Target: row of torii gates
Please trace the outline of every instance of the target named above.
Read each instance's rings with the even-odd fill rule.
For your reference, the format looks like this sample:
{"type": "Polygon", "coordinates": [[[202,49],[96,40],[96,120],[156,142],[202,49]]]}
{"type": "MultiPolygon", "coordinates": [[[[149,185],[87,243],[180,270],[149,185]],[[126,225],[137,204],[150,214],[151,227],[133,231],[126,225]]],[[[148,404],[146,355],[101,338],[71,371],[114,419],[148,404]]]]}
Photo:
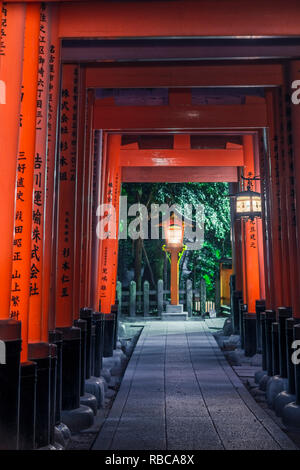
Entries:
{"type": "MultiPolygon", "coordinates": [[[[242,292],[243,301],[255,319],[255,301],[264,298],[267,310],[290,305],[295,318],[300,317],[299,277],[300,247],[300,107],[291,103],[292,82],[300,79],[299,47],[292,42],[300,36],[300,6],[298,2],[267,1],[235,2],[204,1],[116,2],[34,2],[16,2],[8,0],[1,4],[0,81],[0,206],[0,337],[6,348],[6,364],[0,364],[0,448],[26,448],[47,446],[51,439],[51,386],[44,390],[37,374],[37,385],[29,380],[40,370],[49,369],[49,384],[56,380],[52,362],[42,362],[55,356],[56,332],[60,332],[63,348],[74,338],[74,349],[80,348],[77,329],[81,309],[104,313],[104,326],[115,304],[118,246],[118,239],[98,241],[96,234],[96,209],[99,204],[112,202],[118,210],[121,182],[197,181],[208,182],[226,181],[236,191],[243,186],[240,175],[260,175],[261,180],[255,182],[255,189],[262,192],[263,214],[261,220],[248,221],[232,219],[232,238],[236,292],[242,292]],[[103,89],[141,89],[167,89],[167,101],[150,106],[145,102],[119,105],[112,94],[106,97],[96,91],[103,89]],[[195,88],[206,89],[240,90],[245,99],[236,105],[226,101],[210,104],[192,100],[195,88]],[[288,37],[290,41],[279,44],[280,58],[271,44],[237,44],[238,38],[254,38],[288,37]],[[209,39],[223,38],[216,53],[206,45],[209,39]],[[162,136],[173,136],[169,147],[157,144],[162,136]],[[49,395],[32,405],[36,386],[39,393],[49,395]],[[249,88],[263,90],[262,94],[249,92],[249,88]],[[143,146],[139,143],[146,135],[148,144],[143,146]],[[226,44],[225,36],[232,39],[231,45],[226,44]],[[35,423],[31,418],[34,414],[39,417],[35,423]],[[49,432],[42,433],[46,422],[49,432]],[[200,143],[192,146],[196,136],[200,143]]],[[[60,394],[78,385],[74,375],[61,377],[60,394]]],[[[68,403],[66,397],[55,407],[75,408],[79,402],[68,403]]]]}

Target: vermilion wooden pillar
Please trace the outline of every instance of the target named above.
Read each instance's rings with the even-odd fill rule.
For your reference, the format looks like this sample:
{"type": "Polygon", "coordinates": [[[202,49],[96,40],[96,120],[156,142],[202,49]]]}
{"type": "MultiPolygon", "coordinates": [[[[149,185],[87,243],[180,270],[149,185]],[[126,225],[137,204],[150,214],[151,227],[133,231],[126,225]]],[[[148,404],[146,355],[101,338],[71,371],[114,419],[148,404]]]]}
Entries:
{"type": "MultiPolygon", "coordinates": [[[[42,310],[43,284],[44,254],[44,243],[45,229],[44,225],[45,217],[45,197],[46,181],[47,155],[48,147],[47,142],[49,78],[49,17],[47,4],[42,5],[40,17],[40,24],[38,82],[36,102],[36,136],[34,162],[33,199],[32,226],[31,265],[30,277],[29,318],[29,342],[42,341],[42,322],[48,324],[47,318],[42,319],[46,312],[42,310]]],[[[47,335],[43,334],[46,342],[48,340],[47,335]]]]}
{"type": "MultiPolygon", "coordinates": [[[[296,199],[295,211],[296,219],[295,218],[296,226],[297,259],[297,263],[295,259],[294,262],[299,268],[300,252],[300,109],[299,105],[290,102],[291,115],[290,113],[292,137],[293,148],[290,147],[290,152],[293,152],[293,160],[294,186],[295,191],[294,195],[296,199]]],[[[291,61],[289,65],[289,90],[291,89],[291,85],[294,80],[300,80],[300,60],[295,61],[291,61]]],[[[299,295],[299,283],[298,285],[298,294],[293,304],[293,314],[296,318],[300,318],[299,295]]]]}
{"type": "Polygon", "coordinates": [[[27,5],[25,30],[22,97],[20,123],[20,133],[19,148],[17,156],[17,184],[16,193],[15,226],[12,279],[11,290],[11,317],[22,321],[22,350],[21,357],[22,361],[26,361],[28,356],[28,325],[30,278],[30,270],[32,258],[31,244],[32,234],[33,184],[34,161],[35,149],[37,84],[40,21],[40,3],[27,5]]]}
{"type": "Polygon", "coordinates": [[[85,225],[86,223],[84,215],[84,204],[83,197],[84,199],[85,179],[84,181],[86,163],[85,158],[85,136],[86,114],[86,99],[87,93],[85,83],[85,70],[81,68],[79,71],[79,81],[78,112],[78,137],[77,156],[76,179],[76,216],[75,227],[76,235],[75,240],[74,263],[74,318],[78,319],[81,305],[81,301],[80,297],[81,293],[81,277],[83,254],[83,232],[86,228],[85,225]]]}
{"type": "Polygon", "coordinates": [[[81,276],[81,285],[80,304],[82,308],[88,306],[89,300],[89,283],[90,275],[89,271],[90,267],[90,228],[91,206],[91,190],[92,168],[93,153],[92,148],[92,129],[93,107],[94,95],[93,91],[88,91],[87,98],[85,123],[84,162],[84,188],[83,205],[82,240],[82,254],[81,261],[82,259],[81,276]]]}
{"type": "Polygon", "coordinates": [[[99,310],[99,305],[97,305],[98,272],[99,254],[99,242],[96,231],[97,223],[97,218],[96,213],[101,200],[101,185],[102,163],[102,132],[97,130],[94,133],[94,157],[93,180],[93,194],[92,217],[92,245],[91,288],[91,297],[90,304],[94,310],[99,310]]]}
{"type": "Polygon", "coordinates": [[[285,79],[285,83],[281,90],[281,103],[282,107],[281,120],[282,150],[282,158],[284,161],[284,171],[279,175],[283,177],[286,190],[285,210],[287,215],[287,234],[289,263],[290,285],[290,292],[291,296],[290,301],[294,312],[299,311],[300,306],[299,287],[299,274],[298,263],[293,262],[297,257],[296,226],[296,203],[295,188],[294,165],[293,136],[291,126],[291,97],[289,91],[288,71],[285,70],[286,74],[285,79]]]}
{"type": "Polygon", "coordinates": [[[74,314],[73,307],[74,267],[75,199],[76,176],[77,134],[77,111],[78,89],[78,67],[71,64],[63,65],[62,80],[60,126],[60,143],[59,166],[58,174],[59,180],[58,224],[57,253],[56,294],[56,327],[72,327],[74,314]]]}
{"type": "MultiPolygon", "coordinates": [[[[242,221],[243,228],[244,260],[243,268],[245,275],[244,303],[247,303],[249,313],[255,313],[255,301],[260,298],[260,276],[259,267],[258,248],[257,225],[255,218],[252,222],[252,220],[242,221]]],[[[243,135],[244,157],[244,176],[246,177],[255,175],[253,148],[253,137],[250,135],[243,135]]],[[[255,182],[254,184],[254,188],[255,190],[255,182]]]]}
{"type": "Polygon", "coordinates": [[[114,301],[115,295],[115,283],[113,284],[116,274],[115,269],[117,268],[113,264],[112,260],[117,257],[118,237],[119,201],[121,178],[121,173],[119,164],[120,160],[120,155],[121,135],[108,135],[107,146],[106,178],[104,188],[104,203],[110,204],[115,208],[116,222],[115,238],[111,237],[99,241],[102,252],[101,257],[101,263],[99,267],[99,278],[98,297],[101,303],[101,313],[108,314],[111,310],[111,306],[114,301]]]}
{"type": "Polygon", "coordinates": [[[271,261],[269,269],[271,275],[272,289],[272,295],[269,309],[275,309],[283,304],[283,277],[282,254],[282,238],[280,200],[280,181],[279,158],[279,148],[278,135],[276,131],[274,115],[276,109],[274,99],[274,94],[272,90],[266,90],[266,96],[269,124],[268,135],[269,147],[266,162],[266,175],[267,195],[269,206],[270,215],[268,219],[268,223],[266,227],[266,231],[269,235],[271,243],[271,261]]]}
{"type": "Polygon", "coordinates": [[[284,111],[280,90],[274,90],[274,98],[275,102],[274,107],[275,132],[278,137],[278,154],[280,201],[280,233],[281,241],[282,263],[282,286],[283,304],[287,306],[291,306],[291,295],[290,272],[290,264],[288,240],[288,221],[286,203],[287,197],[286,195],[287,191],[285,175],[287,162],[285,157],[283,137],[283,129],[281,116],[284,111]]]}
{"type": "Polygon", "coordinates": [[[50,39],[49,62],[49,82],[48,105],[47,146],[48,146],[46,166],[47,165],[46,178],[45,207],[44,255],[42,287],[42,341],[48,341],[48,330],[55,330],[55,298],[54,294],[56,265],[55,262],[55,246],[54,242],[55,232],[54,217],[56,194],[56,187],[54,179],[56,170],[57,156],[57,147],[58,127],[57,123],[58,109],[58,100],[60,73],[60,41],[58,37],[58,6],[53,4],[47,4],[50,11],[50,39]]]}
{"type": "Polygon", "coordinates": [[[26,5],[18,3],[3,6],[1,28],[5,34],[1,37],[0,74],[2,93],[5,93],[0,103],[0,112],[1,116],[0,127],[0,184],[1,188],[0,195],[0,283],[1,287],[0,292],[0,319],[8,318],[10,314],[12,261],[13,249],[14,216],[15,198],[15,192],[19,130],[23,57],[25,19],[26,5]]]}

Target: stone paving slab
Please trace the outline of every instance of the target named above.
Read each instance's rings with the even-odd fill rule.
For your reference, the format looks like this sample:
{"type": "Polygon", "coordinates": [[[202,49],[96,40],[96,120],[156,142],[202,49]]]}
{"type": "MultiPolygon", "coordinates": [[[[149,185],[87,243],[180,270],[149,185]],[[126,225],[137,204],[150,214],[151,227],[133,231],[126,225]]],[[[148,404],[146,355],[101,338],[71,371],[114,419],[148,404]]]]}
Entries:
{"type": "Polygon", "coordinates": [[[184,450],[261,449],[266,450],[297,449],[293,442],[254,400],[226,360],[205,322],[148,322],[145,326],[134,351],[123,378],[121,386],[110,412],[93,446],[93,450],[184,450]]]}

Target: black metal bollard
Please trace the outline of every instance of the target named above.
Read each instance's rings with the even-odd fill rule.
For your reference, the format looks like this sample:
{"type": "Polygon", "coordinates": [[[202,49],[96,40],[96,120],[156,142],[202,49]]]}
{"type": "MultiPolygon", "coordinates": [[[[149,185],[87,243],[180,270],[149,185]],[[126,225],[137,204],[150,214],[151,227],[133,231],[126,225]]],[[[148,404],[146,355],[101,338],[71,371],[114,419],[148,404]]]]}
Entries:
{"type": "Polygon", "coordinates": [[[50,444],[50,429],[51,425],[50,420],[51,412],[50,408],[51,402],[51,349],[49,343],[39,342],[41,343],[29,343],[28,348],[28,355],[30,360],[36,363],[37,367],[36,398],[36,405],[35,442],[37,448],[46,446],[50,444]]]}
{"type": "Polygon", "coordinates": [[[235,291],[233,292],[232,305],[232,311],[233,329],[233,333],[235,334],[239,334],[240,332],[240,323],[239,310],[239,306],[240,300],[242,303],[242,292],[240,291],[235,291]]]}
{"type": "Polygon", "coordinates": [[[279,323],[277,322],[273,322],[271,327],[272,341],[272,374],[273,376],[278,375],[280,370],[279,361],[279,323]]]}
{"type": "Polygon", "coordinates": [[[293,318],[287,318],[286,321],[286,351],[287,365],[288,387],[288,393],[294,396],[295,392],[295,367],[292,361],[292,355],[295,349],[292,346],[294,339],[294,333],[293,329],[295,325],[299,324],[300,320],[293,318]]]}
{"type": "Polygon", "coordinates": [[[261,312],[260,314],[261,332],[261,341],[262,361],[262,369],[263,371],[266,370],[266,345],[266,317],[265,312],[261,312]]]}
{"type": "Polygon", "coordinates": [[[64,327],[59,329],[62,333],[63,337],[62,350],[62,410],[72,410],[80,407],[80,377],[81,329],[74,327],[64,327]]]}
{"type": "Polygon", "coordinates": [[[94,372],[95,360],[95,351],[96,333],[96,328],[94,322],[92,322],[91,337],[91,374],[92,376],[94,372]]]}
{"type": "Polygon", "coordinates": [[[92,366],[91,368],[92,360],[92,319],[93,309],[91,308],[82,308],[80,311],[80,317],[81,319],[86,321],[87,326],[86,331],[86,373],[85,378],[88,379],[91,377],[92,373],[92,366]]]}
{"type": "Polygon", "coordinates": [[[252,357],[256,352],[256,315],[253,313],[244,313],[243,318],[244,325],[243,329],[244,331],[244,346],[245,356],[250,357],[252,357]]]}
{"type": "MultiPolygon", "coordinates": [[[[294,364],[295,384],[296,405],[300,406],[300,361],[297,365],[297,363],[294,364]]],[[[296,324],[293,328],[293,341],[300,341],[300,324],[296,324]]],[[[292,351],[295,351],[294,347],[292,351]]]]}
{"type": "Polygon", "coordinates": [[[239,302],[239,315],[240,333],[241,345],[241,349],[244,349],[245,345],[245,338],[244,323],[243,319],[244,315],[244,313],[247,313],[247,306],[248,305],[244,304],[242,299],[240,299],[239,302]]]}
{"type": "Polygon", "coordinates": [[[286,320],[292,316],[292,309],[289,307],[279,307],[278,310],[279,333],[279,351],[280,371],[280,375],[283,379],[288,377],[287,372],[287,360],[286,337],[286,320]]]}
{"type": "Polygon", "coordinates": [[[86,358],[87,336],[87,324],[86,320],[78,319],[74,321],[74,326],[80,328],[81,332],[81,338],[80,359],[80,396],[84,396],[85,392],[85,388],[86,366],[86,358]]]}
{"type": "Polygon", "coordinates": [[[35,362],[28,361],[21,363],[20,388],[20,404],[19,427],[19,450],[31,450],[35,448],[35,432],[36,410],[36,392],[37,370],[37,366],[35,362]]]}
{"type": "Polygon", "coordinates": [[[101,373],[103,358],[104,335],[104,315],[98,312],[93,312],[93,320],[95,327],[95,347],[94,366],[93,375],[96,377],[100,377],[101,373]]]}
{"type": "Polygon", "coordinates": [[[105,314],[104,316],[105,320],[104,321],[104,347],[103,356],[104,358],[113,356],[114,344],[115,322],[115,315],[116,314],[113,313],[109,314],[105,314]]]}
{"type": "Polygon", "coordinates": [[[62,398],[62,332],[58,330],[49,331],[49,343],[56,345],[56,376],[55,399],[55,413],[53,419],[56,426],[61,423],[62,398]]]}
{"type": "Polygon", "coordinates": [[[56,424],[55,420],[56,410],[56,399],[57,377],[57,346],[54,344],[50,344],[51,359],[51,363],[50,392],[50,443],[54,445],[54,428],[56,424]]]}
{"type": "Polygon", "coordinates": [[[272,356],[272,323],[276,321],[276,312],[273,310],[266,310],[265,313],[265,326],[266,348],[266,366],[267,374],[268,376],[272,376],[273,371],[272,356]]]}
{"type": "Polygon", "coordinates": [[[266,308],[265,300],[259,299],[261,300],[256,300],[256,351],[258,354],[262,353],[262,341],[261,322],[260,317],[262,312],[264,312],[266,308]]]}
{"type": "Polygon", "coordinates": [[[117,300],[113,306],[112,305],[111,312],[115,315],[114,330],[114,344],[113,349],[116,349],[116,345],[118,338],[118,329],[119,319],[118,306],[118,302],[117,300]]]}
{"type": "Polygon", "coordinates": [[[21,340],[21,323],[11,319],[0,320],[0,339],[2,342],[3,354],[5,354],[5,361],[0,361],[0,450],[16,450],[18,447],[18,433],[19,411],[20,377],[20,362],[21,340]]]}

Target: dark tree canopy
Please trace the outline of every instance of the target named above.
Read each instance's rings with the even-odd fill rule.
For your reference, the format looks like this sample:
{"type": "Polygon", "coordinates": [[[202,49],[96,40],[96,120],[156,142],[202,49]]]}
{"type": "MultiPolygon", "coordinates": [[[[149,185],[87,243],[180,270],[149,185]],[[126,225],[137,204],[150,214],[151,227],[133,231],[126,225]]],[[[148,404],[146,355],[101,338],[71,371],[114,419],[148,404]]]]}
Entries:
{"type": "MultiPolygon", "coordinates": [[[[128,196],[128,206],[135,203],[139,202],[147,206],[150,213],[150,208],[153,203],[159,204],[166,203],[170,205],[177,204],[183,208],[185,204],[203,204],[205,217],[204,234],[204,244],[200,250],[193,250],[186,252],[184,273],[181,273],[181,282],[185,281],[189,277],[194,281],[194,287],[199,287],[201,276],[206,280],[208,298],[213,299],[216,274],[219,268],[219,260],[224,257],[231,257],[230,226],[230,202],[228,197],[228,183],[124,183],[122,187],[122,195],[128,196]]],[[[138,289],[141,285],[142,279],[148,279],[150,283],[164,277],[168,264],[164,258],[162,247],[164,240],[128,240],[120,240],[119,261],[119,279],[122,280],[126,270],[134,269],[138,289]]],[[[124,222],[120,220],[120,227],[122,231],[124,222]]],[[[133,219],[128,218],[128,224],[133,219]]]]}

